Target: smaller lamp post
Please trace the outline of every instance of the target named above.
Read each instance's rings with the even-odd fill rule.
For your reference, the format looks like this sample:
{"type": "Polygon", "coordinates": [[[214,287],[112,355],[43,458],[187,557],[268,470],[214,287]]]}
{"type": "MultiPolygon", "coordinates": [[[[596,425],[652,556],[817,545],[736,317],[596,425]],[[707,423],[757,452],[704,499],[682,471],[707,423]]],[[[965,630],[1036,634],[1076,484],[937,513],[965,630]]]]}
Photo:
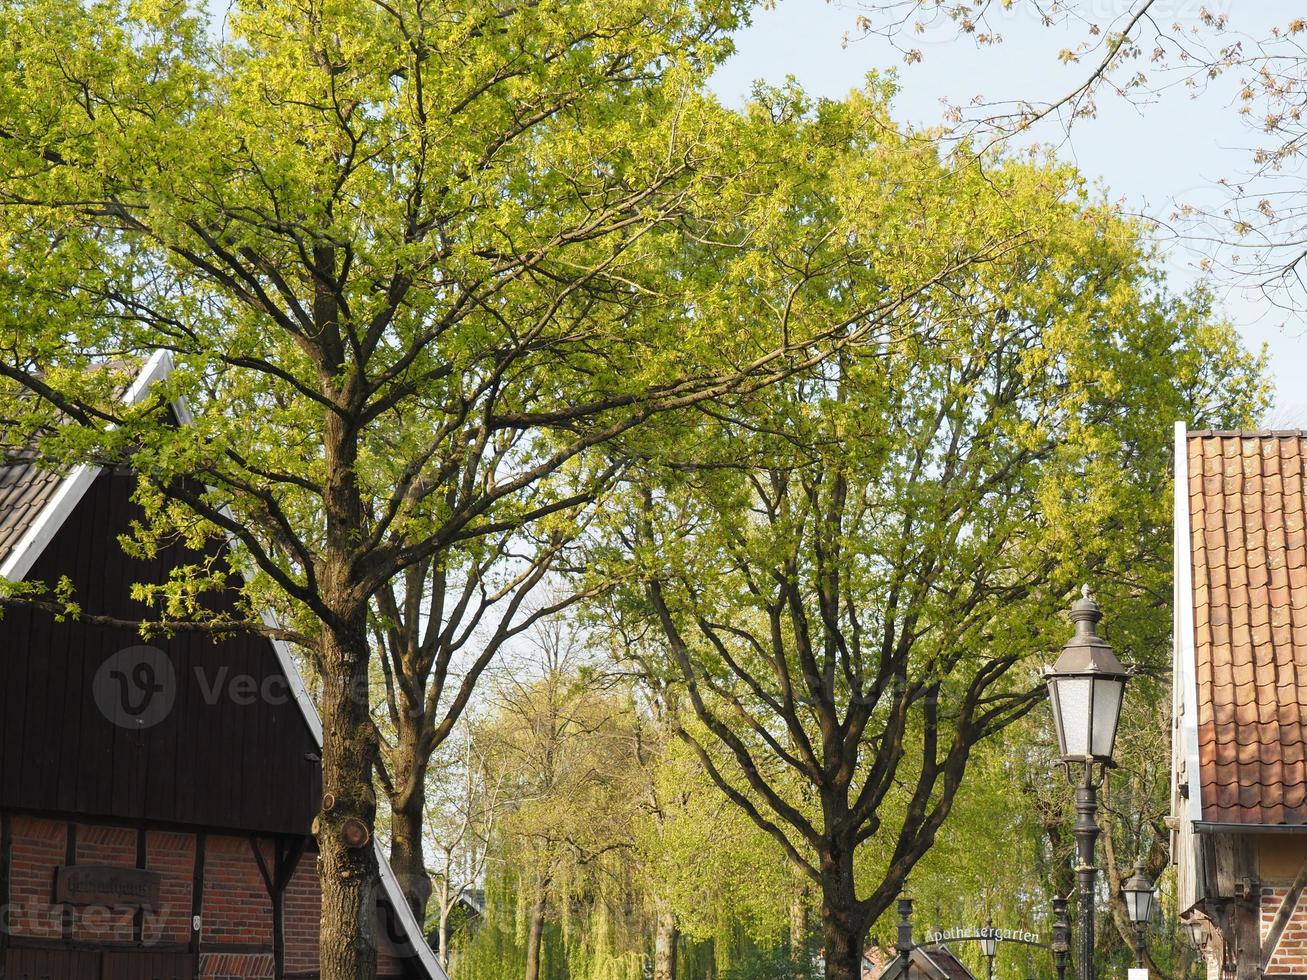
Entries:
{"type": "Polygon", "coordinates": [[[1207,941],[1207,927],[1205,919],[1196,914],[1192,914],[1183,923],[1189,939],[1195,950],[1201,953],[1205,949],[1207,941]]]}
{"type": "Polygon", "coordinates": [[[910,967],[910,955],[915,946],[911,920],[913,912],[913,901],[905,886],[900,895],[897,905],[899,920],[897,928],[897,941],[896,946],[898,953],[904,956],[910,967]]]}
{"type": "Polygon", "coordinates": [[[1052,927],[1052,937],[1051,948],[1058,980],[1065,980],[1065,976],[1070,945],[1070,926],[1067,917],[1068,900],[1061,896],[1055,896],[1052,901],[1054,916],[1052,927]]]}
{"type": "Polygon", "coordinates": [[[1077,968],[1079,980],[1097,980],[1094,967],[1095,842],[1100,832],[1096,821],[1097,794],[1107,769],[1115,765],[1112,755],[1125,687],[1129,676],[1108,643],[1096,632],[1103,613],[1086,586],[1070,611],[1076,630],[1052,668],[1045,673],[1061,758],[1070,779],[1073,765],[1083,766],[1083,780],[1075,790],[1076,822],[1072,831],[1076,844],[1076,871],[1079,891],[1078,908],[1079,919],[1077,968]]]}
{"type": "Polygon", "coordinates": [[[999,939],[992,926],[992,918],[987,916],[985,927],[981,931],[980,943],[984,954],[987,958],[988,980],[994,980],[994,963],[999,939]]]}
{"type": "Polygon", "coordinates": [[[1136,862],[1133,876],[1128,879],[1122,887],[1129,917],[1134,924],[1136,936],[1136,967],[1143,967],[1146,941],[1146,927],[1151,918],[1155,897],[1155,891],[1153,883],[1144,872],[1143,859],[1139,858],[1136,862]]]}

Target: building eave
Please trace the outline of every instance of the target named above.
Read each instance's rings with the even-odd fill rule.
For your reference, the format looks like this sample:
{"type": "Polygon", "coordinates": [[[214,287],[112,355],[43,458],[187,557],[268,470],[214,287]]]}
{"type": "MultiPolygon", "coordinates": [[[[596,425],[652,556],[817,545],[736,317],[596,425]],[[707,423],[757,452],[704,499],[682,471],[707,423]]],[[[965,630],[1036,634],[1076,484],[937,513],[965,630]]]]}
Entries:
{"type": "Polygon", "coordinates": [[[1193,829],[1198,833],[1257,835],[1298,835],[1307,836],[1307,825],[1269,824],[1244,823],[1228,821],[1200,821],[1193,822],[1193,829]]]}

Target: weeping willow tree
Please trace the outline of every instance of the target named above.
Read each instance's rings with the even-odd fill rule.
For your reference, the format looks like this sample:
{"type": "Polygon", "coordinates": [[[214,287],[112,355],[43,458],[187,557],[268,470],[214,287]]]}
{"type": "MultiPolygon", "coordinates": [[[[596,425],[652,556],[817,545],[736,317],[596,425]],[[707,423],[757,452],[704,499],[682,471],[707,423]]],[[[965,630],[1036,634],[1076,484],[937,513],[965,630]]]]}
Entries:
{"type": "Polygon", "coordinates": [[[525,944],[518,935],[515,915],[516,891],[510,875],[501,872],[489,878],[486,884],[484,914],[467,922],[464,929],[454,934],[449,968],[452,974],[464,980],[492,980],[503,977],[521,976],[525,969],[525,944]]]}
{"type": "MultiPolygon", "coordinates": [[[[545,920],[541,932],[538,961],[538,980],[642,980],[645,974],[644,932],[622,910],[627,897],[619,887],[579,897],[558,920],[545,920]]],[[[460,980],[504,980],[527,975],[533,887],[512,869],[503,868],[488,881],[485,914],[454,940],[450,972],[460,980]]]]}
{"type": "MultiPolygon", "coordinates": [[[[640,891],[618,891],[578,902],[562,920],[545,922],[542,936],[539,980],[644,980],[652,958],[650,920],[626,915],[622,908],[639,907],[645,897],[640,891]]],[[[525,976],[528,958],[530,888],[509,869],[503,869],[488,881],[485,914],[453,937],[450,973],[459,980],[510,980],[525,976]]],[[[679,940],[677,980],[807,980],[811,972],[791,960],[787,944],[779,935],[761,939],[745,920],[731,921],[723,916],[709,935],[682,935],[679,940]]]]}

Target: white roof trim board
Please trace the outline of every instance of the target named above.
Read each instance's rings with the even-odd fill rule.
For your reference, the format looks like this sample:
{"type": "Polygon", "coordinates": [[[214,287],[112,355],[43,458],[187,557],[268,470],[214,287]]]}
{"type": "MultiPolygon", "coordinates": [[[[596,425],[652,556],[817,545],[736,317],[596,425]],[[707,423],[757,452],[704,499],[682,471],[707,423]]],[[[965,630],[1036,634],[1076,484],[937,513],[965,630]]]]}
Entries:
{"type": "Polygon", "coordinates": [[[37,518],[23,535],[0,566],[0,578],[15,582],[23,580],[41,554],[87,491],[99,472],[99,468],[80,464],[63,480],[55,494],[47,503],[37,518]]]}
{"type": "MultiPolygon", "coordinates": [[[[65,478],[57,491],[0,566],[0,577],[16,582],[23,579],[84,496],[100,472],[100,467],[79,465],[65,478]]],[[[383,888],[416,955],[432,980],[449,980],[425,939],[424,933],[407,901],[379,842],[374,837],[373,846],[378,861],[383,888]]],[[[288,645],[279,639],[272,639],[271,643],[302,715],[320,749],[323,737],[321,718],[288,645]]],[[[174,367],[169,353],[161,350],[153,354],[122,399],[126,405],[136,404],[155,382],[167,376],[174,367]]],[[[193,416],[183,401],[172,405],[179,421],[186,425],[193,416]]],[[[275,629],[278,625],[274,615],[265,609],[261,619],[275,629]]]]}
{"type": "MultiPolygon", "coordinates": [[[[1174,635],[1173,694],[1178,723],[1174,736],[1179,742],[1177,755],[1184,759],[1188,793],[1186,813],[1175,815],[1196,822],[1202,821],[1202,812],[1198,728],[1198,691],[1195,636],[1192,546],[1189,489],[1187,429],[1183,421],[1175,423],[1174,532],[1174,635]]],[[[1173,781],[1179,775],[1173,772],[1173,781]]]]}

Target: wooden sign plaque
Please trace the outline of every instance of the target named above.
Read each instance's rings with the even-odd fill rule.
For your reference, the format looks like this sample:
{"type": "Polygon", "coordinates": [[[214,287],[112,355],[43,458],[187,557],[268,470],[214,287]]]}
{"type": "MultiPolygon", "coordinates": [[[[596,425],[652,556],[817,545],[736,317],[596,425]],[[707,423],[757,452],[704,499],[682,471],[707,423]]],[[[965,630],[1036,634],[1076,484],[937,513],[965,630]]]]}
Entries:
{"type": "Polygon", "coordinates": [[[157,872],[120,866],[79,865],[56,867],[55,902],[79,906],[100,905],[112,907],[157,908],[159,904],[160,876],[157,872]]]}

